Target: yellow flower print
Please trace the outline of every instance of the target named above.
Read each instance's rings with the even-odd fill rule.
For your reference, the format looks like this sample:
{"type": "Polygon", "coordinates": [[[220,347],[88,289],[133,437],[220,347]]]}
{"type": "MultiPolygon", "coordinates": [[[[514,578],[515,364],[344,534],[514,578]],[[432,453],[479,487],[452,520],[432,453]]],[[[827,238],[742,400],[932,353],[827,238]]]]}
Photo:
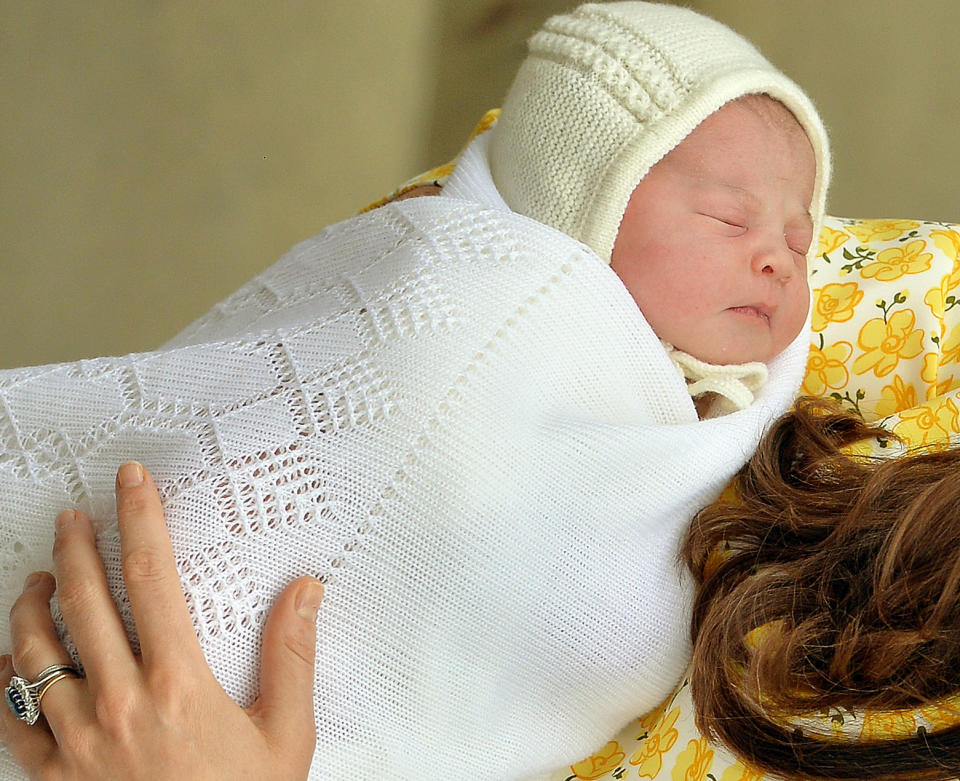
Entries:
{"type": "Polygon", "coordinates": [[[927,353],[923,358],[923,366],[921,370],[921,380],[929,385],[936,382],[939,370],[940,358],[937,353],[927,353]]]}
{"type": "Polygon", "coordinates": [[[648,731],[660,721],[673,695],[668,696],[659,706],[640,717],[637,720],[642,729],[648,731]]]}
{"type": "Polygon", "coordinates": [[[738,760],[737,763],[727,768],[721,776],[720,781],[764,781],[764,773],[751,767],[751,766],[744,764],[742,760],[738,760]]]}
{"type": "Polygon", "coordinates": [[[744,644],[752,650],[760,649],[762,645],[772,640],[776,641],[778,637],[782,636],[784,622],[780,618],[754,627],[745,634],[743,640],[744,644]]]}
{"type": "Polygon", "coordinates": [[[933,400],[950,392],[960,388],[960,384],[954,375],[948,375],[940,380],[934,385],[928,387],[925,395],[927,401],[933,400]]]}
{"type": "Polygon", "coordinates": [[[900,359],[910,359],[916,357],[923,349],[923,331],[914,327],[916,320],[913,311],[905,309],[892,314],[887,322],[880,318],[874,318],[865,323],[858,336],[858,346],[865,351],[853,363],[853,372],[858,375],[873,370],[876,377],[884,377],[896,367],[900,359]]]}
{"type": "Polygon", "coordinates": [[[727,484],[716,501],[723,503],[730,503],[737,504],[742,503],[742,494],[739,479],[735,476],[727,484]]]}
{"type": "Polygon", "coordinates": [[[711,574],[730,556],[729,548],[719,546],[715,546],[708,554],[707,558],[703,566],[703,572],[706,577],[711,574]]]}
{"type": "Polygon", "coordinates": [[[841,341],[822,349],[814,345],[810,346],[807,362],[806,373],[802,388],[804,393],[813,396],[823,396],[828,388],[837,389],[845,387],[849,379],[849,374],[845,364],[851,356],[853,351],[852,345],[847,342],[841,341]]]}
{"type": "Polygon", "coordinates": [[[845,455],[855,458],[871,458],[880,454],[874,443],[878,442],[874,439],[863,439],[841,447],[838,449],[845,455]]]}
{"type": "Polygon", "coordinates": [[[960,412],[952,399],[948,398],[925,403],[900,413],[900,422],[893,427],[894,433],[902,437],[909,447],[931,449],[944,446],[951,434],[960,433],[960,412]]]}
{"type": "Polygon", "coordinates": [[[820,232],[817,256],[817,258],[834,251],[842,246],[850,237],[845,231],[837,230],[824,226],[820,232]]]}
{"type": "Polygon", "coordinates": [[[933,316],[938,320],[942,321],[945,313],[946,301],[947,296],[950,290],[950,285],[951,275],[946,275],[942,278],[939,287],[930,288],[923,298],[924,302],[929,308],[933,316]]]}
{"type": "Polygon", "coordinates": [[[960,262],[960,232],[953,230],[931,230],[930,235],[936,246],[955,262],[960,262]]]}
{"type": "Polygon", "coordinates": [[[863,293],[856,283],[832,283],[814,291],[814,300],[812,316],[812,328],[814,332],[821,332],[832,322],[847,322],[852,318],[855,308],[863,298],[863,293]]]}
{"type": "Polygon", "coordinates": [[[662,756],[673,747],[678,737],[678,732],[674,726],[680,715],[680,708],[674,708],[663,718],[657,726],[647,737],[630,758],[630,764],[639,765],[638,774],[641,778],[656,778],[662,768],[662,756]]]}
{"type": "Polygon", "coordinates": [[[945,255],[953,261],[953,267],[951,273],[943,278],[941,284],[942,297],[945,302],[948,295],[955,292],[960,285],[960,233],[956,230],[931,230],[930,235],[936,247],[942,251],[945,255]]]}
{"type": "Polygon", "coordinates": [[[848,232],[857,237],[861,242],[888,241],[900,238],[905,232],[919,228],[920,222],[909,220],[872,219],[874,220],[861,220],[856,223],[845,226],[848,232]]]}
{"type": "Polygon", "coordinates": [[[943,365],[960,361],[960,324],[956,324],[947,336],[941,341],[940,346],[941,355],[940,360],[940,365],[943,365]]]}
{"type": "Polygon", "coordinates": [[[910,711],[871,712],[866,710],[863,717],[860,739],[865,741],[878,740],[895,737],[900,738],[912,736],[916,729],[916,720],[910,711]]]}
{"type": "Polygon", "coordinates": [[[885,249],[877,254],[875,261],[863,266],[861,270],[861,276],[868,279],[874,278],[882,282],[894,281],[907,274],[914,274],[929,270],[933,257],[932,253],[922,251],[927,247],[925,241],[919,239],[909,242],[903,246],[885,249]]]}
{"type": "Polygon", "coordinates": [[[929,722],[934,731],[955,727],[960,721],[960,699],[955,696],[939,702],[924,706],[919,709],[920,714],[929,722]]]}
{"type": "Polygon", "coordinates": [[[917,405],[917,395],[913,384],[906,384],[900,376],[894,375],[892,384],[881,388],[881,398],[876,407],[876,415],[879,419],[901,411],[911,409],[917,405]]]}
{"type": "Polygon", "coordinates": [[[625,755],[617,741],[610,741],[598,752],[584,760],[571,766],[571,770],[577,779],[594,780],[607,773],[616,769],[624,759],[625,755]]]}
{"type": "Polygon", "coordinates": [[[687,748],[678,755],[677,760],[671,774],[672,781],[703,781],[711,768],[714,752],[709,747],[707,740],[701,737],[697,740],[691,740],[688,744],[687,748]]]}
{"type": "Polygon", "coordinates": [[[923,366],[921,372],[921,379],[927,386],[925,397],[928,402],[949,392],[957,387],[954,375],[940,375],[940,365],[941,356],[937,353],[929,353],[924,356],[923,366]]]}

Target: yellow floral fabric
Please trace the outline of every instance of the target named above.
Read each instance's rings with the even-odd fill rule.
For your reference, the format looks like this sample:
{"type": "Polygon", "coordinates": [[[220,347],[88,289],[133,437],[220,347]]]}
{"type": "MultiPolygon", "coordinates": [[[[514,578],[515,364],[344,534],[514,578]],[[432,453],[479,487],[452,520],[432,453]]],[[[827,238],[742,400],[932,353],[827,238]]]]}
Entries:
{"type": "MultiPolygon", "coordinates": [[[[810,352],[802,392],[815,397],[832,397],[848,409],[900,436],[904,446],[880,438],[851,448],[864,454],[899,455],[905,449],[930,449],[960,443],[960,225],[904,219],[851,219],[827,217],[819,238],[818,255],[810,270],[812,299],[810,352]]],[[[630,722],[593,755],[536,781],[658,779],[675,781],[763,781],[768,777],[705,739],[696,728],[688,679],[684,679],[659,708],[630,722]]],[[[806,725],[826,734],[842,733],[845,739],[903,735],[923,728],[931,731],[960,721],[960,700],[927,705],[914,711],[882,713],[842,711],[828,713],[806,725]]],[[[452,162],[416,177],[366,209],[375,208],[425,183],[441,186],[454,167],[452,162]]],[[[495,109],[484,116],[470,139],[493,126],[500,112],[495,109]]]]}
{"type": "Polygon", "coordinates": [[[860,220],[828,218],[820,237],[820,254],[811,271],[813,336],[803,392],[815,396],[831,396],[872,423],[877,422],[902,437],[908,447],[940,447],[960,433],[958,422],[960,379],[960,229],[957,225],[911,220],[860,220]]]}

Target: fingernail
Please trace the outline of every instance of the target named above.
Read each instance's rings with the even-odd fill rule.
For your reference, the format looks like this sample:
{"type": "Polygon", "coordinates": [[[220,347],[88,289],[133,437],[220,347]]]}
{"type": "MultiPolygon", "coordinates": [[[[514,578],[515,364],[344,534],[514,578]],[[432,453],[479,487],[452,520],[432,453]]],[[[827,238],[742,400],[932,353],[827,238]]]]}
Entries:
{"type": "Polygon", "coordinates": [[[58,531],[63,529],[74,522],[76,519],[76,511],[67,509],[69,510],[64,510],[59,513],[56,519],[56,528],[58,531]]]}
{"type": "Polygon", "coordinates": [[[43,577],[43,573],[39,572],[34,572],[27,576],[24,583],[24,588],[30,588],[39,584],[43,577]]]}
{"type": "Polygon", "coordinates": [[[117,476],[118,485],[122,488],[128,488],[142,484],[144,477],[142,465],[135,461],[128,461],[120,466],[117,476]]]}
{"type": "Polygon", "coordinates": [[[296,602],[296,612],[304,619],[313,622],[316,618],[323,595],[323,590],[322,585],[318,582],[313,582],[305,585],[299,589],[296,602]]]}

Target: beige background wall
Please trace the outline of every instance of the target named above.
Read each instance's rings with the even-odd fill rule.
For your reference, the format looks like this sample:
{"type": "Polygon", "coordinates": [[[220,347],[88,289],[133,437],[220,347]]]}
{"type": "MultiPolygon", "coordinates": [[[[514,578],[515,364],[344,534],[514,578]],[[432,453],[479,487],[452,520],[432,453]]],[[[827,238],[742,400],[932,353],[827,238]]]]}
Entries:
{"type": "Polygon", "coordinates": [[[420,164],[434,67],[429,46],[438,4],[416,0],[338,0],[198,2],[194,0],[104,0],[94,3],[54,0],[6,0],[0,4],[0,162],[0,367],[153,348],[299,241],[405,178],[420,164]]]}
{"type": "MultiPolygon", "coordinates": [[[[151,349],[300,240],[380,195],[410,174],[452,155],[483,110],[498,103],[523,52],[523,40],[546,15],[571,5],[551,0],[347,0],[205,3],[182,0],[107,0],[93,5],[54,0],[11,0],[0,9],[0,367],[151,349]]],[[[691,3],[740,30],[812,94],[833,134],[836,174],[830,210],[848,216],[905,216],[960,221],[960,142],[960,50],[953,39],[960,26],[960,3],[950,0],[701,0],[691,3]]]]}

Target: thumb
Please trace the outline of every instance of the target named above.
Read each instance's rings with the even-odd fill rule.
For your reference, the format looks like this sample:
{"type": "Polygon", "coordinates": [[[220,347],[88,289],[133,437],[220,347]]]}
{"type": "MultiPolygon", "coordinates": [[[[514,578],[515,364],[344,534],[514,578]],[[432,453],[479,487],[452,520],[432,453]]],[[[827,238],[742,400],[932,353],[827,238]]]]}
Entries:
{"type": "Polygon", "coordinates": [[[309,749],[308,757],[312,757],[315,740],[313,701],[316,636],[316,616],[323,594],[322,583],[306,576],[291,583],[277,599],[266,622],[261,653],[260,684],[259,698],[250,710],[250,714],[259,724],[266,737],[276,745],[292,743],[309,749]]]}

